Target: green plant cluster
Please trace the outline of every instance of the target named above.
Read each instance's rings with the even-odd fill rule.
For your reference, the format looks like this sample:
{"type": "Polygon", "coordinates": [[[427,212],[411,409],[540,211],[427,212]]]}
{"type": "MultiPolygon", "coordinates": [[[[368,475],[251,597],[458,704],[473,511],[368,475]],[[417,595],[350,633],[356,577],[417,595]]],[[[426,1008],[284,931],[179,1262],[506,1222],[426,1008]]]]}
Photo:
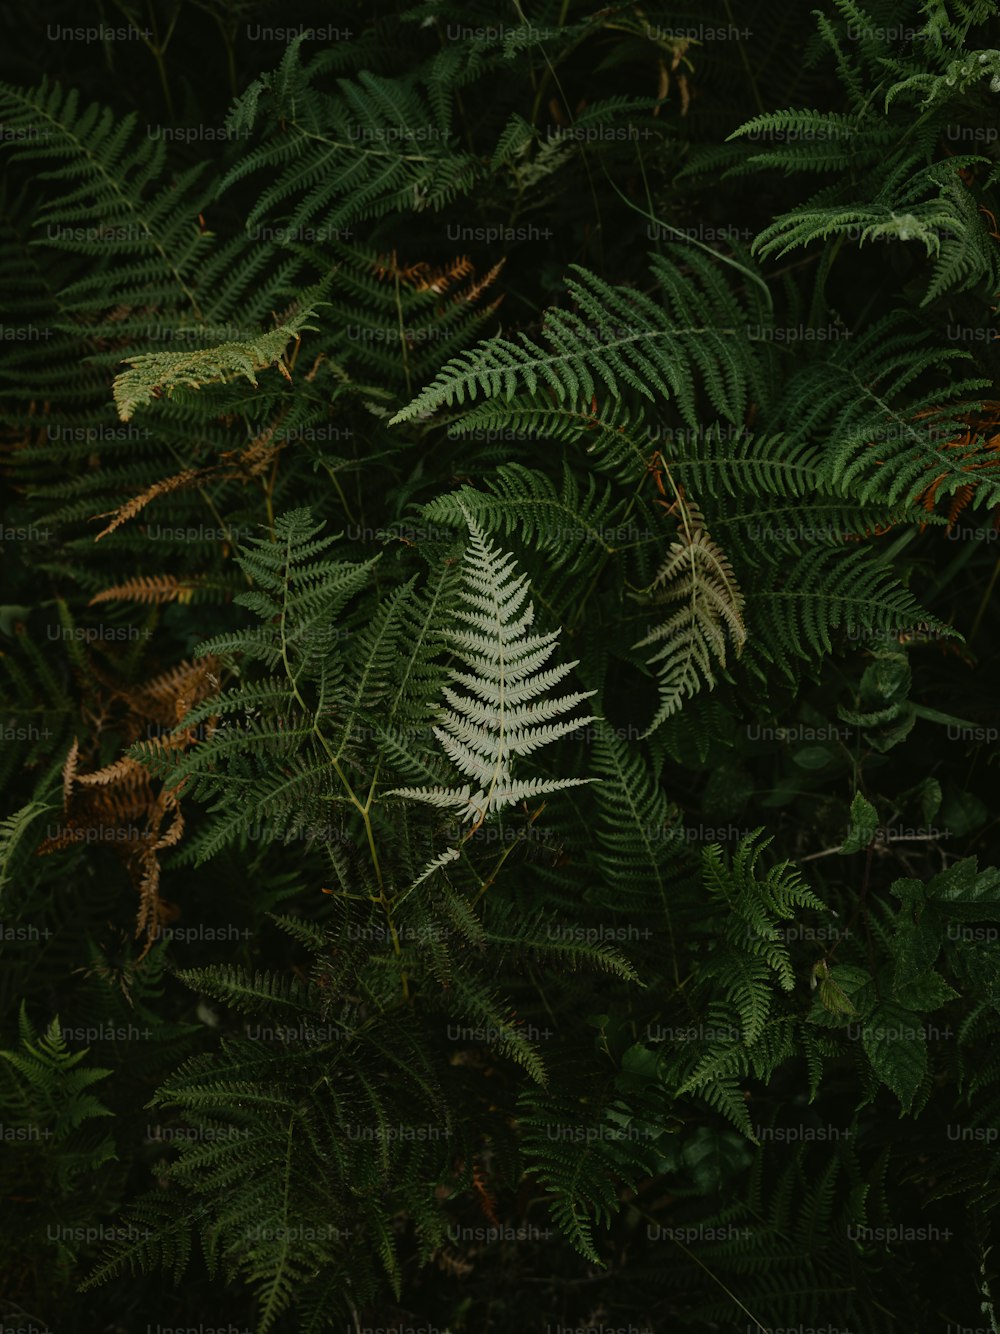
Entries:
{"type": "Polygon", "coordinates": [[[0,1326],[3,1330],[508,1331],[542,1329],[1000,1331],[1000,815],[997,811],[1000,479],[1000,10],[985,0],[650,3],[453,0],[299,6],[291,19],[257,0],[118,0],[85,22],[66,4],[7,24],[0,91],[0,416],[6,498],[0,535],[0,1026],[0,1326]]]}

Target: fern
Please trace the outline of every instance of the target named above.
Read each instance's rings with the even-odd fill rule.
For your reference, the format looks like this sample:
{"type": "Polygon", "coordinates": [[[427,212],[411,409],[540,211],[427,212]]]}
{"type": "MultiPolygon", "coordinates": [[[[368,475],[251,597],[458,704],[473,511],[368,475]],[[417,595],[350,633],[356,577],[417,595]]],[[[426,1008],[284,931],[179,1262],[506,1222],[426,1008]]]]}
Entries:
{"type": "Polygon", "coordinates": [[[241,374],[256,388],[256,371],[278,364],[287,379],[288,373],[280,359],[288,344],[303,329],[316,329],[303,322],[315,313],[306,310],[292,325],[283,325],[251,342],[225,344],[180,355],[169,353],[147,353],[131,358],[132,369],[117,376],[114,384],[115,400],[121,420],[129,421],[137,407],[165,392],[169,395],[178,387],[198,388],[216,381],[225,381],[235,374],[241,374]]]}
{"type": "Polygon", "coordinates": [[[92,1090],[112,1074],[111,1069],[89,1063],[86,1050],[70,1051],[57,1018],[39,1035],[22,1002],[18,1017],[18,1043],[15,1049],[0,1050],[0,1103],[5,1131],[6,1181],[19,1200],[18,1217],[5,1217],[5,1250],[25,1263],[39,1246],[61,1273],[76,1263],[86,1234],[79,1221],[89,1215],[79,1200],[83,1192],[98,1192],[107,1165],[115,1156],[115,1138],[104,1128],[114,1113],[92,1090]]]}
{"type": "MultiPolygon", "coordinates": [[[[45,81],[32,93],[5,84],[0,90],[0,103],[5,123],[23,135],[24,143],[15,153],[16,160],[42,164],[42,178],[59,183],[33,220],[36,227],[46,225],[46,243],[94,257],[129,256],[129,263],[116,279],[136,304],[166,302],[201,317],[191,279],[193,270],[209,241],[194,222],[209,193],[195,185],[204,172],[203,164],[186,171],[176,183],[146,196],[149,185],[163,170],[167,151],[162,140],[145,137],[137,147],[132,142],[138,116],[118,117],[111,108],[92,105],[80,112],[78,93],[45,81]],[[94,228],[95,215],[102,225],[94,228]]],[[[63,290],[61,301],[64,311],[87,310],[97,294],[106,294],[106,257],[95,270],[63,290]]]]}
{"type": "Polygon", "coordinates": [[[265,106],[273,124],[280,118],[288,125],[291,134],[273,132],[226,175],[220,188],[225,191],[249,173],[279,168],[277,179],[265,187],[246,221],[252,227],[300,192],[305,194],[289,213],[286,226],[293,231],[312,225],[335,230],[355,220],[387,213],[392,207],[438,208],[472,187],[478,174],[474,158],[456,150],[447,110],[439,102],[433,115],[414,80],[384,78],[362,70],[355,81],[340,79],[337,95],[318,93],[314,81],[330,67],[329,53],[318,55],[307,67],[302,64],[302,37],[292,40],[277,71],[256,81],[235,106],[227,124],[233,133],[250,133],[265,106]]]}
{"type": "Polygon", "coordinates": [[[653,584],[665,602],[681,602],[685,605],[636,644],[637,648],[666,641],[649,659],[650,664],[659,663],[660,705],[646,735],[680,707],[683,698],[692,696],[704,682],[714,684],[712,657],[724,668],[726,664],[726,634],[732,637],[735,656],[739,656],[748,636],[742,614],[744,599],[725,554],[711,541],[697,507],[681,500],[683,518],[680,533],[653,584]]]}
{"type": "Polygon", "coordinates": [[[0,275],[6,295],[0,380],[5,600],[0,609],[0,1019],[0,1135],[6,1143],[3,1308],[73,1331],[82,1286],[89,1327],[121,1324],[124,1312],[225,1313],[247,1330],[400,1328],[422,1311],[443,1328],[528,1328],[543,1308],[578,1326],[816,1328],[832,1319],[877,1334],[988,1320],[996,1291],[998,904],[991,743],[1000,724],[990,672],[996,653],[998,174],[995,163],[996,5],[975,0],[834,0],[813,12],[766,0],[683,13],[657,3],[576,14],[561,0],[503,12],[481,0],[417,0],[374,16],[351,2],[327,28],[283,27],[255,1],[177,3],[166,23],[105,41],[99,92],[87,41],[55,41],[40,87],[14,86],[43,57],[37,25],[8,25],[9,81],[0,85],[0,275]],[[927,1237],[895,1239],[919,1215],[927,1237]]]}
{"type": "Polygon", "coordinates": [[[0,826],[0,891],[4,890],[12,883],[18,860],[22,859],[19,846],[24,839],[30,826],[42,815],[55,808],[40,799],[29,803],[4,820],[0,826]]]}
{"type": "Polygon", "coordinates": [[[664,292],[663,308],[639,292],[613,288],[596,276],[575,265],[576,278],[566,282],[579,313],[550,309],[543,330],[552,350],[548,352],[522,334],[520,344],[500,337],[454,360],[414,400],[392,418],[390,425],[426,414],[444,404],[463,403],[480,395],[512,397],[516,388],[548,389],[558,402],[577,407],[600,391],[620,398],[623,384],[651,401],[655,391],[675,400],[686,423],[696,422],[693,374],[695,367],[703,374],[718,413],[733,422],[743,417],[750,388],[760,384],[760,372],[746,348],[740,349],[733,335],[748,319],[716,270],[700,256],[684,255],[697,278],[689,278],[666,259],[654,256],[651,267],[664,292]]]}
{"type": "Polygon", "coordinates": [[[514,780],[511,759],[524,756],[593,720],[590,716],[544,726],[596,692],[578,692],[543,701],[538,696],[564,678],[576,663],[540,670],[555,649],[558,633],[525,635],[534,620],[534,607],[527,603],[526,577],[513,574],[513,558],[488,545],[481,529],[467,513],[471,544],[464,572],[463,608],[454,613],[472,629],[449,632],[449,639],[466,671],[450,670],[451,680],[467,688],[464,695],[446,685],[443,690],[446,705],[434,733],[459,773],[473,780],[459,790],[439,788],[399,788],[386,793],[458,811],[463,822],[475,821],[474,829],[495,812],[522,800],[580,784],[588,780],[514,780]]]}
{"type": "Polygon", "coordinates": [[[593,1235],[593,1224],[608,1223],[619,1205],[617,1183],[623,1179],[633,1183],[651,1170],[655,1156],[655,1138],[651,1141],[647,1126],[621,1125],[612,1114],[613,1100],[593,1098],[586,1109],[564,1097],[558,1099],[533,1092],[525,1096],[525,1114],[521,1116],[527,1137],[523,1152],[532,1164],[532,1171],[551,1198],[550,1209],[561,1229],[583,1256],[596,1265],[602,1263],[593,1235]]]}

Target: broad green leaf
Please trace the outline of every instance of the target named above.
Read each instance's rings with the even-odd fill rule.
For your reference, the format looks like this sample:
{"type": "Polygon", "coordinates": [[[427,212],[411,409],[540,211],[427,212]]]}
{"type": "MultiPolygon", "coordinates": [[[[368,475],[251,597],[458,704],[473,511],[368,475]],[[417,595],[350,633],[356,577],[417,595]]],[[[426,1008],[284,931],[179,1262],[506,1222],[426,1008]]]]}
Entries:
{"type": "Polygon", "coordinates": [[[878,1007],[861,1027],[862,1041],[873,1070],[882,1082],[896,1094],[904,1112],[909,1110],[928,1069],[927,1043],[920,1014],[896,1004],[885,1004],[878,1007]]]}
{"type": "Polygon", "coordinates": [[[850,811],[850,823],[847,838],[839,851],[843,854],[855,853],[866,849],[874,837],[879,823],[877,813],[873,805],[860,792],[855,794],[850,811]]]}

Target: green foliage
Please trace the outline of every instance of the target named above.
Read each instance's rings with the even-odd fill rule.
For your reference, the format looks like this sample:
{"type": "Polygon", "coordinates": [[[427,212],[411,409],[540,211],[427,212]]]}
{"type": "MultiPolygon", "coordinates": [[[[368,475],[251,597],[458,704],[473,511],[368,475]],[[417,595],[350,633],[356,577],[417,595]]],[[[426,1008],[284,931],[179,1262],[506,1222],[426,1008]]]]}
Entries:
{"type": "Polygon", "coordinates": [[[651,265],[660,295],[658,304],[635,290],[616,288],[579,266],[572,266],[577,276],[566,281],[566,290],[578,309],[572,313],[551,307],[541,328],[551,352],[522,335],[520,344],[500,336],[453,360],[426,389],[392,418],[392,425],[452,403],[503,394],[509,400],[519,388],[533,394],[547,388],[559,403],[580,407],[599,391],[620,398],[624,384],[646,399],[674,400],[686,424],[696,426],[694,379],[696,371],[716,413],[733,423],[742,420],[751,387],[759,391],[760,375],[747,341],[736,337],[749,316],[730,291],[725,277],[702,256],[686,251],[683,260],[694,276],[685,275],[676,264],[657,256],[651,265]]]}
{"type": "Polygon", "coordinates": [[[226,126],[235,135],[246,135],[264,124],[263,142],[246,153],[220,183],[223,192],[251,173],[283,168],[277,178],[266,185],[246,220],[249,228],[301,195],[287,217],[292,231],[313,225],[335,230],[358,220],[396,210],[438,209],[474,186],[479,168],[472,155],[457,149],[448,102],[439,96],[429,101],[413,77],[385,78],[362,68],[354,80],[337,79],[338,94],[321,91],[318,81],[339,63],[336,48],[316,55],[308,65],[302,64],[302,36],[292,40],[276,72],[260,76],[234,105],[226,126]],[[418,150],[404,152],[403,144],[418,150]]]}
{"type": "Polygon", "coordinates": [[[177,387],[200,389],[203,385],[226,380],[240,373],[256,388],[256,371],[281,363],[281,358],[288,344],[304,328],[316,328],[304,325],[303,320],[315,312],[307,312],[293,325],[283,325],[255,340],[239,343],[232,342],[183,354],[167,353],[141,354],[130,359],[132,369],[117,375],[114,384],[115,402],[120,418],[127,422],[138,407],[166,392],[169,398],[177,387]]]}
{"type": "Polygon", "coordinates": [[[117,6],[135,38],[51,41],[26,22],[11,28],[0,98],[0,243],[5,594],[0,610],[0,1132],[7,1160],[1,1312],[67,1329],[237,1325],[267,1334],[354,1328],[527,1329],[536,1323],[694,1329],[848,1326],[876,1333],[996,1324],[1000,866],[995,801],[1000,396],[996,5],[982,0],[824,0],[815,11],[759,0],[684,14],[669,6],[451,3],[304,11],[286,28],[258,2],[117,6]]]}
{"type": "Polygon", "coordinates": [[[43,1035],[37,1034],[22,1004],[18,1018],[18,1048],[0,1051],[0,1103],[6,1158],[5,1184],[11,1193],[23,1196],[18,1227],[5,1218],[4,1234],[5,1252],[11,1262],[31,1263],[34,1251],[43,1250],[65,1279],[71,1272],[95,1218],[84,1198],[100,1180],[102,1168],[115,1158],[115,1141],[105,1126],[91,1125],[114,1114],[92,1090],[114,1072],[86,1062],[87,1050],[72,1051],[64,1040],[58,1018],[54,1018],[43,1035]]]}

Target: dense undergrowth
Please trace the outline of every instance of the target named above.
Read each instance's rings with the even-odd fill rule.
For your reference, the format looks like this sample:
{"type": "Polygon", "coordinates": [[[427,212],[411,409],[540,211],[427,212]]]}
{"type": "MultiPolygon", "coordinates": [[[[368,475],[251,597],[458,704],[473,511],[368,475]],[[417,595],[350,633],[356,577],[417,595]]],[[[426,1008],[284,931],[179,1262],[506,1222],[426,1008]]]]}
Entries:
{"type": "Polygon", "coordinates": [[[244,0],[119,1],[83,21],[68,4],[1,16],[3,584],[0,612],[0,950],[1,1326],[4,1331],[651,1330],[995,1331],[1000,1150],[1000,850],[997,837],[1000,194],[1000,24],[996,5],[975,0],[731,4],[401,3],[278,8],[244,0]]]}

